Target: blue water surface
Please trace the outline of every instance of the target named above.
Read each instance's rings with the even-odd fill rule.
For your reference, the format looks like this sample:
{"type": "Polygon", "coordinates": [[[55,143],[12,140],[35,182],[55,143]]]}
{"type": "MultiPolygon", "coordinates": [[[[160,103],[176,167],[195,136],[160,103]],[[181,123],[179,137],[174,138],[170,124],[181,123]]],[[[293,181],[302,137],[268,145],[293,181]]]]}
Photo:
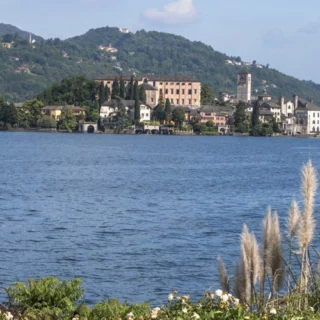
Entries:
{"type": "MultiPolygon", "coordinates": [[[[300,168],[310,157],[320,170],[320,139],[284,138],[200,137],[65,134],[31,133],[16,133],[0,132],[1,183],[0,188],[0,287],[7,286],[13,282],[52,275],[63,279],[82,278],[86,302],[93,303],[109,297],[118,297],[121,301],[140,302],[147,300],[154,304],[163,304],[172,288],[198,299],[205,291],[218,289],[217,255],[222,255],[229,271],[233,271],[239,251],[239,236],[244,223],[260,237],[261,221],[269,204],[279,212],[281,223],[284,228],[290,202],[294,196],[300,201],[300,168]]],[[[317,215],[320,208],[317,196],[317,215]]]]}

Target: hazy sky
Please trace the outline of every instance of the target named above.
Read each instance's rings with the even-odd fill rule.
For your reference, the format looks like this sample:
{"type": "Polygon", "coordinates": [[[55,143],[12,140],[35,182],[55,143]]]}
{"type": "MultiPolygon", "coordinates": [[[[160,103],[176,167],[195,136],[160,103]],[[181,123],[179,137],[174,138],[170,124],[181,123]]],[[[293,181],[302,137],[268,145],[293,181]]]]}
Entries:
{"type": "Polygon", "coordinates": [[[267,64],[285,73],[302,79],[314,81],[320,83],[320,71],[317,51],[320,47],[320,0],[299,1],[295,0],[168,0],[0,0],[1,9],[0,14],[0,22],[9,23],[23,29],[47,38],[59,37],[63,39],[84,33],[92,28],[107,26],[126,27],[133,31],[141,29],[162,31],[181,35],[191,40],[201,41],[211,46],[215,49],[229,55],[239,56],[246,61],[256,60],[261,63],[267,64]]]}

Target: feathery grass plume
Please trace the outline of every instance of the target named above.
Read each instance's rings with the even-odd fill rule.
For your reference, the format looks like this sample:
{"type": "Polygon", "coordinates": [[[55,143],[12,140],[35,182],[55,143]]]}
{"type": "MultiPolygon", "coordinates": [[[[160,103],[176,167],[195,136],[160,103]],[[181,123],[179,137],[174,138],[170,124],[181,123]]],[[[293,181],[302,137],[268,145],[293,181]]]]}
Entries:
{"type": "Polygon", "coordinates": [[[271,293],[274,294],[274,292],[279,290],[283,284],[284,277],[284,273],[283,252],[281,242],[281,235],[279,221],[277,212],[273,212],[272,221],[270,244],[268,250],[267,259],[267,263],[270,273],[271,273],[272,283],[271,293]]]}
{"type": "Polygon", "coordinates": [[[289,239],[292,240],[296,234],[298,229],[298,225],[301,213],[300,212],[297,202],[294,200],[293,200],[290,207],[287,225],[289,239]]]}
{"type": "Polygon", "coordinates": [[[254,233],[251,233],[250,238],[251,236],[251,247],[250,258],[251,266],[250,270],[251,274],[251,283],[252,289],[253,289],[257,282],[259,275],[260,268],[260,264],[259,247],[254,233]]]}
{"type": "Polygon", "coordinates": [[[302,254],[301,263],[301,275],[300,286],[302,293],[306,294],[308,291],[308,279],[310,275],[310,267],[308,251],[309,245],[313,238],[314,231],[315,227],[315,220],[313,216],[314,211],[314,207],[315,197],[317,185],[317,174],[315,169],[312,164],[310,159],[307,164],[302,168],[302,182],[301,189],[304,201],[304,211],[302,215],[299,223],[298,234],[298,243],[302,254]]]}
{"type": "Polygon", "coordinates": [[[298,232],[298,239],[300,248],[305,248],[309,245],[312,240],[314,232],[315,226],[315,220],[313,216],[315,196],[316,192],[317,184],[317,176],[316,171],[312,164],[310,159],[307,164],[302,168],[302,182],[301,189],[304,201],[304,211],[302,217],[300,221],[298,232]]]}
{"type": "Polygon", "coordinates": [[[266,215],[264,219],[262,224],[263,228],[263,246],[261,256],[262,256],[262,260],[260,272],[260,294],[264,294],[264,290],[265,282],[267,271],[267,261],[269,248],[271,240],[272,217],[271,211],[271,207],[269,206],[268,205],[266,215]]]}
{"type": "Polygon", "coordinates": [[[230,292],[229,280],[225,266],[225,265],[221,257],[219,255],[218,260],[218,266],[219,270],[220,280],[221,285],[224,292],[230,292]]]}

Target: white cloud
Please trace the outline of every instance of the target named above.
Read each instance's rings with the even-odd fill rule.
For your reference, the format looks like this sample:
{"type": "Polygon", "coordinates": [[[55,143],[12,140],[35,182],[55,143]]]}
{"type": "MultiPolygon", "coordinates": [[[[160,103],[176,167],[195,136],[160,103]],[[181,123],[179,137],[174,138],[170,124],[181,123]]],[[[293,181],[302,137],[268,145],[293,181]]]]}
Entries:
{"type": "Polygon", "coordinates": [[[143,14],[144,17],[152,21],[161,22],[159,23],[175,25],[182,24],[186,24],[194,22],[198,18],[197,12],[192,0],[177,0],[171,2],[164,6],[163,10],[159,10],[154,8],[147,9],[143,14]]]}

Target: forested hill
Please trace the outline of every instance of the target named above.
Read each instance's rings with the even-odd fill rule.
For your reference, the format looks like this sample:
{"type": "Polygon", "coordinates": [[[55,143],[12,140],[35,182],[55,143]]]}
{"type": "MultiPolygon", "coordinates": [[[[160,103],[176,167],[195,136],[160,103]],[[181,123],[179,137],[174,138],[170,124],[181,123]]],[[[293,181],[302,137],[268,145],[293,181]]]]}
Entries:
{"type": "MultiPolygon", "coordinates": [[[[62,41],[58,39],[40,40],[31,45],[17,39],[11,49],[0,48],[0,94],[12,101],[21,101],[33,97],[44,90],[47,86],[70,75],[84,75],[90,78],[99,77],[109,73],[138,74],[152,73],[158,75],[176,75],[187,74],[211,85],[216,95],[221,91],[236,93],[236,75],[239,70],[243,70],[244,66],[226,65],[225,59],[241,61],[239,57],[235,58],[229,57],[200,42],[192,42],[182,37],[165,33],[140,31],[136,33],[122,33],[116,28],[105,27],[97,29],[91,29],[86,34],[62,41]],[[113,47],[117,49],[117,53],[106,52],[98,49],[100,45],[113,47]]],[[[271,68],[252,66],[244,67],[253,74],[253,89],[261,93],[264,88],[261,83],[264,79],[269,86],[268,92],[276,97],[282,94],[289,99],[295,93],[320,103],[320,86],[312,82],[302,81],[285,75],[271,68]]],[[[0,35],[4,33],[0,24],[0,35]]]]}

